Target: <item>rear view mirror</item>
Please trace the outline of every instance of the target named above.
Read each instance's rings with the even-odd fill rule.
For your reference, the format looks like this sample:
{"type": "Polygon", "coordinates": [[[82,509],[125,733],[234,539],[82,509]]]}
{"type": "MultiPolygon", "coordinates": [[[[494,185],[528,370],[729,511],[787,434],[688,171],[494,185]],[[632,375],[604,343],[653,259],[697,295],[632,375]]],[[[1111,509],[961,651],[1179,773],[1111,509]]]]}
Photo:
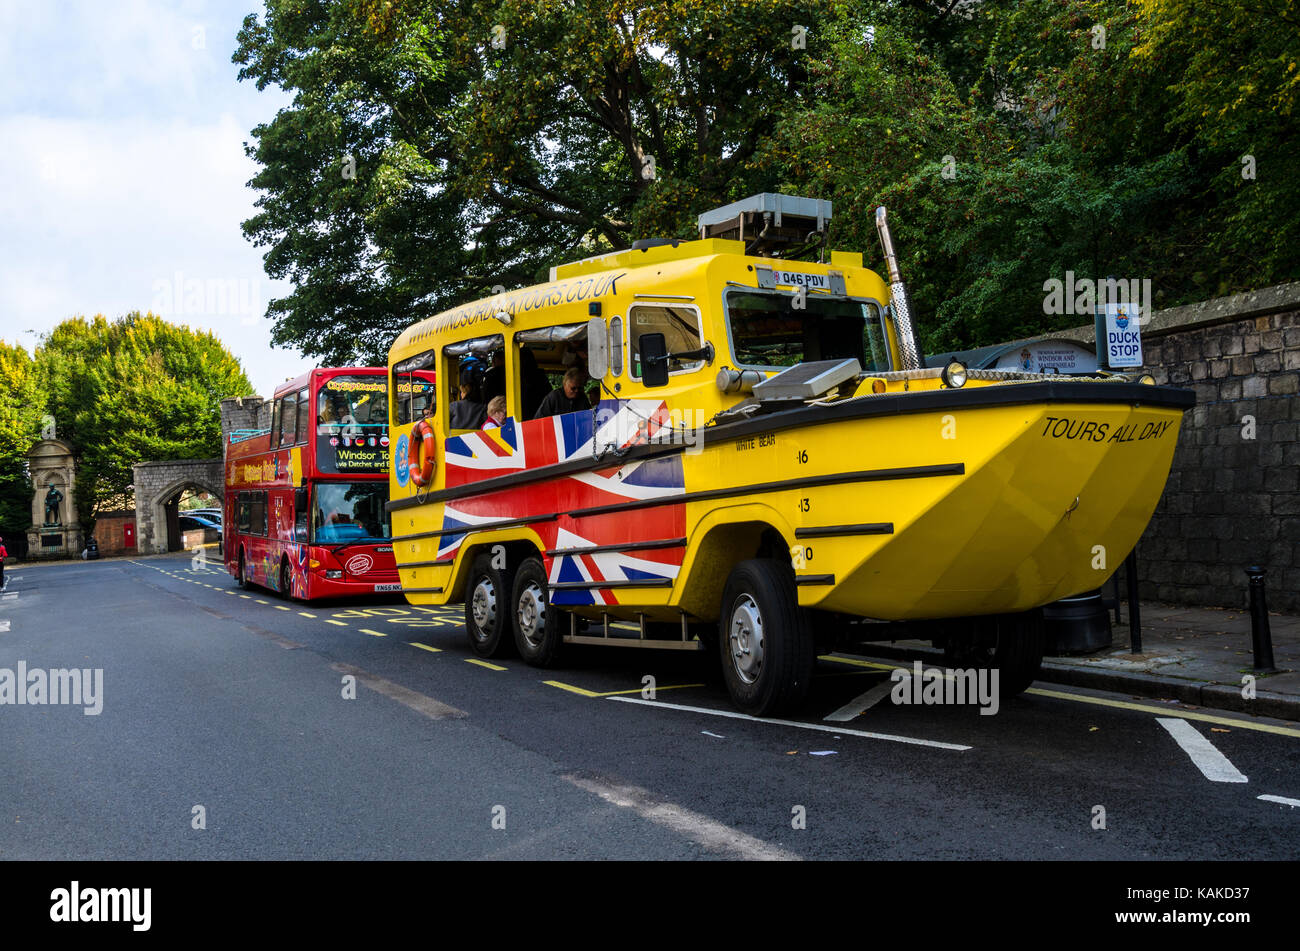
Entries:
{"type": "Polygon", "coordinates": [[[648,387],[659,387],[667,384],[669,375],[668,358],[665,335],[661,333],[648,333],[640,335],[638,346],[643,384],[648,387]]]}
{"type": "Polygon", "coordinates": [[[598,316],[592,316],[587,323],[587,344],[588,374],[592,380],[602,380],[609,370],[609,354],[607,330],[603,318],[598,316]]]}

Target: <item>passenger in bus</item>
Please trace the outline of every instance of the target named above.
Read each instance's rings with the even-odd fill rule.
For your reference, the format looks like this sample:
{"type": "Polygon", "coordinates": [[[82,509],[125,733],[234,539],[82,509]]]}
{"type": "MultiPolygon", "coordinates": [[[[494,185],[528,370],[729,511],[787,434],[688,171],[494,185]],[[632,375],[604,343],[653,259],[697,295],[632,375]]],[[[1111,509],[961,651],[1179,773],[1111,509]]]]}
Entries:
{"type": "Polygon", "coordinates": [[[575,366],[567,370],[564,376],[562,386],[552,390],[542,402],[534,418],[539,418],[589,410],[590,406],[582,388],[586,373],[580,368],[575,366]]]}
{"type": "Polygon", "coordinates": [[[503,425],[506,417],[506,399],[504,395],[499,395],[492,398],[487,405],[486,418],[481,428],[487,430],[498,428],[503,425]]]}
{"type": "Polygon", "coordinates": [[[481,426],[486,416],[486,406],[478,399],[477,387],[469,381],[462,381],[459,388],[460,398],[450,404],[450,428],[454,430],[459,429],[476,429],[481,426]]]}

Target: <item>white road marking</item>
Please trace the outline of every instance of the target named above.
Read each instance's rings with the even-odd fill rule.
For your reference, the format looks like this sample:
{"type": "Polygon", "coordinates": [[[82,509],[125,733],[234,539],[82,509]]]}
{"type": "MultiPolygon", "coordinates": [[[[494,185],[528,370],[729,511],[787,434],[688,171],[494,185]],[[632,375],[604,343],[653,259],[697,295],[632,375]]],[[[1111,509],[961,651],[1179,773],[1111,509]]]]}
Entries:
{"type": "Polygon", "coordinates": [[[826,726],[819,724],[768,718],[759,718],[737,712],[674,704],[623,696],[613,696],[605,699],[622,702],[652,706],[658,708],[700,713],[710,715],[750,721],[762,724],[779,725],[824,732],[840,735],[844,734],[929,747],[959,751],[964,751],[973,748],[968,746],[893,735],[826,726]]]}
{"type": "Polygon", "coordinates": [[[1158,722],[1166,729],[1206,778],[1216,782],[1247,783],[1247,777],[1235,768],[1232,763],[1186,720],[1179,718],[1156,718],[1158,722]]]}
{"type": "Polygon", "coordinates": [[[16,592],[13,593],[5,594],[2,596],[0,596],[0,600],[16,600],[20,595],[16,592]]]}
{"type": "Polygon", "coordinates": [[[639,787],[606,783],[583,777],[567,775],[564,779],[577,787],[589,792],[614,805],[632,810],[643,818],[669,829],[697,843],[710,851],[722,853],[732,858],[754,860],[774,860],[797,861],[799,856],[762,841],[676,804],[655,799],[648,791],[639,787]]]}
{"type": "Polygon", "coordinates": [[[824,718],[825,721],[840,722],[846,722],[852,720],[873,706],[890,693],[894,686],[894,681],[887,681],[872,688],[824,718]]]}
{"type": "Polygon", "coordinates": [[[1300,807],[1300,800],[1271,795],[1261,795],[1256,798],[1265,801],[1288,805],[1292,807],[1300,807]]]}
{"type": "Polygon", "coordinates": [[[0,620],[0,632],[10,632],[10,620],[0,620]]]}

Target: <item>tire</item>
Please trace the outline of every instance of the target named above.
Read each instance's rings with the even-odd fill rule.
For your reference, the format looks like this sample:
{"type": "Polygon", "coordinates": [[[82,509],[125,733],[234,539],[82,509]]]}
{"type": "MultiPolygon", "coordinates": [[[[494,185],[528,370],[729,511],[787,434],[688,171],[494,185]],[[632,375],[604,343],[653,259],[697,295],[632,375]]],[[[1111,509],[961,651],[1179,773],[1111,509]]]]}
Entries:
{"type": "Polygon", "coordinates": [[[529,557],[522,562],[514,579],[511,601],[511,619],[515,644],[522,659],[531,666],[543,668],[553,666],[561,653],[563,612],[550,605],[546,572],[542,561],[536,557],[529,557]]]}
{"type": "Polygon", "coordinates": [[[719,647],[723,677],[735,707],[753,716],[770,716],[797,708],[807,696],[815,663],[814,642],[805,612],[799,610],[792,568],[775,559],[754,559],[739,563],[732,571],[725,585],[719,620],[719,647]]]}
{"type": "Polygon", "coordinates": [[[514,642],[511,632],[509,604],[515,572],[508,564],[506,569],[493,568],[491,555],[485,552],[478,555],[473,561],[465,599],[465,627],[471,648],[479,657],[490,658],[514,653],[514,642]]]}
{"type": "Polygon", "coordinates": [[[243,590],[247,590],[251,587],[248,579],[244,551],[241,549],[239,554],[237,572],[235,579],[238,587],[243,590]]]}
{"type": "Polygon", "coordinates": [[[279,592],[284,599],[291,601],[293,600],[291,571],[287,559],[282,559],[279,575],[279,592]]]}
{"type": "Polygon", "coordinates": [[[1014,696],[1024,692],[1038,676],[1044,652],[1045,629],[1042,610],[1036,609],[1028,612],[971,619],[973,630],[971,634],[951,640],[945,650],[945,664],[951,667],[973,667],[979,669],[997,669],[999,673],[999,692],[1006,696],[1014,696]]]}

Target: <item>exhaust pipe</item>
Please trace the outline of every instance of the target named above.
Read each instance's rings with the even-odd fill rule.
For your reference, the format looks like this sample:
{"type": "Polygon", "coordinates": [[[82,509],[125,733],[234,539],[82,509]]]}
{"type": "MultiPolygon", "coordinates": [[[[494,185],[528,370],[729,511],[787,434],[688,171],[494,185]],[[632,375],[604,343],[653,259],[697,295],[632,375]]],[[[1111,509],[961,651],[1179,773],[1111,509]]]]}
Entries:
{"type": "Polygon", "coordinates": [[[921,354],[910,315],[910,300],[898,267],[897,260],[887,222],[886,208],[882,205],[876,210],[876,224],[885,257],[891,294],[891,304],[896,332],[899,342],[902,370],[914,370],[922,368],[921,354]]]}

